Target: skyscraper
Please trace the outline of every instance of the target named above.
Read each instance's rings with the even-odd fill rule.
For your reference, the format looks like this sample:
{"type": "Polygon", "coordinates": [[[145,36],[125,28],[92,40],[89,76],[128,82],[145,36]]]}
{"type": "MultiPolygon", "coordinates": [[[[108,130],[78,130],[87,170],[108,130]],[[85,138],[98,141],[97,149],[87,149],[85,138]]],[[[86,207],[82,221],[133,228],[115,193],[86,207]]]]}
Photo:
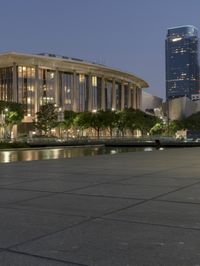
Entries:
{"type": "Polygon", "coordinates": [[[187,25],[168,29],[167,34],[165,45],[166,59],[166,99],[169,100],[174,98],[186,96],[192,100],[200,99],[199,74],[198,49],[198,30],[193,26],[187,25]]]}

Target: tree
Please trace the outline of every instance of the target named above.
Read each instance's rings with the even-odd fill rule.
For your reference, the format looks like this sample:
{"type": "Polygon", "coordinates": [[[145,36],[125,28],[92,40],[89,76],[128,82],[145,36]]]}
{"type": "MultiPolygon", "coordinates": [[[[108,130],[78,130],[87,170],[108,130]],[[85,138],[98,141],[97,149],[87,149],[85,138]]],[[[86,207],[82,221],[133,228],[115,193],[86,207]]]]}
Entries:
{"type": "Polygon", "coordinates": [[[194,130],[199,131],[200,129],[200,112],[196,112],[198,113],[193,114],[182,121],[182,124],[183,122],[185,128],[190,130],[194,130]]]}
{"type": "Polygon", "coordinates": [[[9,137],[10,139],[13,126],[19,124],[22,120],[24,116],[24,110],[23,105],[19,103],[13,102],[0,101],[0,105],[1,121],[0,126],[4,128],[4,136],[5,138],[9,137]]]}
{"type": "Polygon", "coordinates": [[[93,112],[85,112],[79,113],[75,119],[75,125],[79,127],[83,130],[85,129],[92,128],[97,132],[97,136],[99,139],[100,134],[100,130],[104,128],[105,126],[105,119],[104,112],[100,110],[101,111],[93,112]]]}
{"type": "Polygon", "coordinates": [[[139,129],[138,123],[139,117],[137,116],[141,113],[138,113],[138,115],[136,110],[132,108],[129,108],[124,110],[125,112],[126,124],[126,128],[132,132],[132,134],[134,134],[134,130],[139,129]]]}
{"type": "Polygon", "coordinates": [[[117,128],[121,133],[124,138],[126,127],[127,129],[127,121],[126,112],[126,108],[125,110],[117,112],[116,116],[117,114],[116,126],[117,128]]]}
{"type": "Polygon", "coordinates": [[[78,113],[75,118],[74,121],[74,125],[82,130],[90,128],[91,122],[90,124],[91,117],[91,113],[89,112],[80,112],[82,113],[78,113]]]}
{"type": "Polygon", "coordinates": [[[111,138],[113,134],[113,130],[117,127],[119,118],[118,113],[115,111],[108,110],[106,111],[101,111],[103,121],[103,125],[102,126],[108,129],[110,136],[111,138]]]}
{"type": "Polygon", "coordinates": [[[117,126],[120,131],[121,131],[123,137],[125,133],[126,128],[127,129],[134,134],[134,130],[138,129],[139,130],[143,133],[141,134],[147,134],[155,124],[160,122],[160,119],[156,118],[155,116],[149,115],[138,109],[128,108],[121,111],[118,114],[117,126]]]}
{"type": "Polygon", "coordinates": [[[157,123],[151,128],[150,133],[152,135],[162,135],[165,131],[165,127],[166,129],[165,125],[164,125],[161,123],[157,123]]]}
{"type": "Polygon", "coordinates": [[[135,128],[140,130],[142,134],[142,135],[146,135],[151,129],[155,124],[160,122],[162,121],[158,118],[152,115],[150,115],[138,109],[136,109],[134,113],[135,124],[135,128]]]}
{"type": "Polygon", "coordinates": [[[91,113],[89,112],[80,112],[82,113],[78,113],[76,117],[74,122],[75,126],[80,127],[82,129],[86,129],[90,127],[91,113]]]}
{"type": "Polygon", "coordinates": [[[73,111],[65,110],[64,113],[64,122],[66,126],[67,129],[71,128],[73,125],[75,119],[77,115],[78,114],[73,111]]]}
{"type": "Polygon", "coordinates": [[[57,126],[58,124],[58,113],[57,109],[53,103],[47,103],[47,104],[40,106],[40,108],[39,112],[36,113],[37,117],[37,121],[33,121],[35,122],[35,128],[38,129],[41,133],[44,132],[44,135],[47,136],[51,135],[51,130],[57,126]]]}
{"type": "Polygon", "coordinates": [[[104,127],[105,128],[106,117],[105,117],[106,115],[104,111],[100,110],[99,111],[92,113],[91,112],[90,127],[92,128],[97,132],[97,136],[98,140],[100,136],[100,129],[101,131],[104,127]]]}
{"type": "MultiPolygon", "coordinates": [[[[78,114],[74,112],[69,110],[65,110],[64,113],[64,120],[60,122],[59,123],[58,125],[61,130],[61,133],[64,129],[64,131],[67,130],[67,131],[71,128],[73,127],[75,119],[77,115],[78,114]]],[[[68,134],[67,132],[67,136],[68,138],[68,134]]]]}

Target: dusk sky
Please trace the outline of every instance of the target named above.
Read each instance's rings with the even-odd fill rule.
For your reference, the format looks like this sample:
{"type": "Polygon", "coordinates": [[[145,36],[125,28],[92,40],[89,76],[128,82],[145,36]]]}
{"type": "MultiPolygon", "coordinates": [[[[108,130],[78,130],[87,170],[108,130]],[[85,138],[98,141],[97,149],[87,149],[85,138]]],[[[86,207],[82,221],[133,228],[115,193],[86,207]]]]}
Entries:
{"type": "Polygon", "coordinates": [[[149,83],[150,86],[147,91],[158,96],[165,97],[165,39],[167,28],[182,25],[193,25],[200,29],[200,0],[85,0],[0,0],[1,7],[0,14],[1,39],[0,46],[0,52],[13,51],[26,53],[39,53],[43,52],[52,53],[74,57],[105,64],[111,66],[127,71],[139,76],[149,83]]]}

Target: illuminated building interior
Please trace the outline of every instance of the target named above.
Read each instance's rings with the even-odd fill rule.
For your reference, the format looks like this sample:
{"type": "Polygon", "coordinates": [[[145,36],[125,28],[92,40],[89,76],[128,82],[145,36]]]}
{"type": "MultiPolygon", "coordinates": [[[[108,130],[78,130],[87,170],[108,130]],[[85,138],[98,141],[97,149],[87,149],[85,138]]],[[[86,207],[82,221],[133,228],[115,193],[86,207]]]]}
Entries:
{"type": "Polygon", "coordinates": [[[25,108],[25,117],[24,122],[31,122],[35,117],[35,113],[39,111],[40,106],[48,102],[55,103],[62,111],[67,110],[72,110],[76,112],[99,110],[120,110],[131,107],[141,109],[141,89],[149,86],[144,80],[130,73],[124,72],[120,70],[102,65],[74,58],[70,58],[65,56],[59,56],[52,54],[42,54],[36,55],[11,52],[0,54],[0,100],[10,101],[23,103],[25,108]]]}

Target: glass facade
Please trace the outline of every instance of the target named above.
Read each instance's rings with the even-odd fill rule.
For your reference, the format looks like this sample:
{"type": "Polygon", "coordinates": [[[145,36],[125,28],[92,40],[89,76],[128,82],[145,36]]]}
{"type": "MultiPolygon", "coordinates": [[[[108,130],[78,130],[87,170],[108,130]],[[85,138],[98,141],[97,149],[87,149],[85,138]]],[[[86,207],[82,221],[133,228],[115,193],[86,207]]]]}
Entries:
{"type": "Polygon", "coordinates": [[[101,82],[102,84],[101,78],[96,76],[92,76],[91,79],[91,94],[92,100],[91,98],[92,102],[92,110],[100,110],[101,108],[101,82]]]}
{"type": "Polygon", "coordinates": [[[113,90],[113,85],[112,81],[106,80],[105,91],[105,109],[107,110],[111,110],[112,108],[112,97],[113,93],[112,88],[113,90]]]}
{"type": "Polygon", "coordinates": [[[5,68],[0,68],[0,99],[3,100],[8,101],[12,101],[13,96],[12,93],[13,74],[13,68],[11,67],[7,67],[5,68]]]}
{"type": "Polygon", "coordinates": [[[97,108],[98,110],[102,109],[101,103],[102,104],[101,100],[102,94],[102,79],[99,77],[97,77],[97,108]]]}
{"type": "Polygon", "coordinates": [[[59,106],[61,106],[66,110],[72,110],[73,91],[74,83],[73,77],[73,73],[63,72],[59,72],[59,91],[61,92],[59,96],[59,106]]]}
{"type": "Polygon", "coordinates": [[[17,68],[17,72],[18,80],[17,78],[18,97],[18,101],[24,105],[25,113],[25,115],[30,116],[34,116],[35,112],[35,69],[34,67],[24,66],[18,66],[17,68]]]}
{"type": "Polygon", "coordinates": [[[48,102],[53,103],[55,103],[55,91],[56,83],[55,72],[54,70],[46,69],[41,69],[40,67],[39,72],[39,97],[40,101],[39,104],[42,105],[48,102]]]}
{"type": "Polygon", "coordinates": [[[176,28],[168,29],[167,36],[165,44],[166,58],[166,98],[169,99],[186,96],[192,99],[200,94],[199,85],[199,73],[198,50],[198,33],[196,28],[192,26],[184,26],[176,28]]]}
{"type": "MultiPolygon", "coordinates": [[[[40,106],[49,102],[54,103],[63,110],[71,110],[78,112],[100,110],[120,110],[134,105],[129,85],[134,85],[125,76],[123,80],[121,79],[109,69],[110,72],[104,71],[101,66],[95,70],[93,65],[90,70],[89,66],[79,66],[76,70],[76,66],[64,65],[63,62],[55,62],[50,59],[47,61],[37,61],[31,56],[27,60],[27,56],[23,62],[20,55],[19,64],[16,58],[3,64],[4,67],[0,68],[0,100],[11,101],[16,101],[24,105],[25,113],[25,121],[30,124],[33,118],[35,118],[35,113],[39,110],[40,106]]],[[[10,55],[8,59],[10,60],[10,55]]]]}
{"type": "Polygon", "coordinates": [[[93,76],[91,77],[92,81],[91,79],[92,93],[91,92],[92,96],[91,94],[92,97],[92,110],[96,110],[98,109],[97,98],[97,76],[93,76]]]}
{"type": "Polygon", "coordinates": [[[78,112],[81,112],[88,111],[88,107],[89,93],[89,80],[88,75],[78,74],[77,77],[77,97],[76,99],[78,108],[77,109],[78,112]]]}

